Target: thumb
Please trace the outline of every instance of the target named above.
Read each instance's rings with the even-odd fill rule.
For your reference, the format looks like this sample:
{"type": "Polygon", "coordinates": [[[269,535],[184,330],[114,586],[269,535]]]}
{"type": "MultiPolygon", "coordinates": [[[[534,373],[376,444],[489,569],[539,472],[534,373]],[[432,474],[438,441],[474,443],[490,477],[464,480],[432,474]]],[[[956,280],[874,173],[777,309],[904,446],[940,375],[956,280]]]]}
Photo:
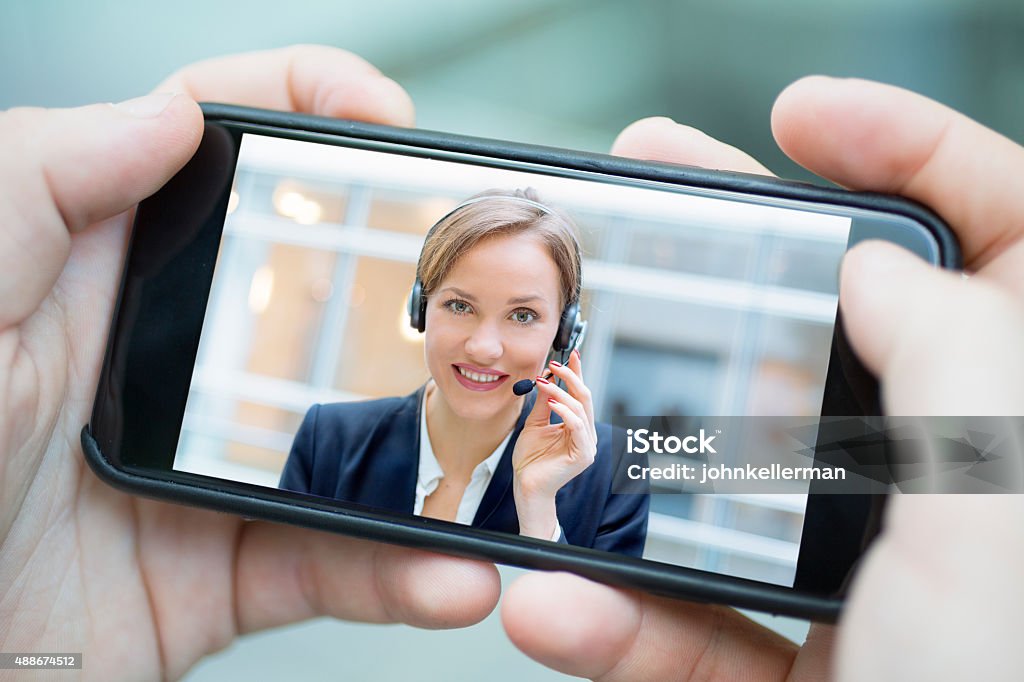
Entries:
{"type": "Polygon", "coordinates": [[[850,342],[863,362],[881,380],[885,410],[890,415],[920,416],[933,415],[999,415],[1024,414],[1024,314],[1012,294],[990,281],[977,277],[966,279],[960,274],[935,268],[903,248],[887,242],[869,241],[852,248],[843,259],[839,297],[850,342]]]}
{"type": "Polygon", "coordinates": [[[114,105],[102,104],[63,110],[20,108],[0,113],[0,145],[6,151],[0,163],[0,275],[0,329],[19,323],[32,313],[50,291],[67,261],[73,234],[96,222],[119,214],[159,189],[194,153],[202,134],[202,117],[197,105],[185,96],[160,93],[114,105]]]}

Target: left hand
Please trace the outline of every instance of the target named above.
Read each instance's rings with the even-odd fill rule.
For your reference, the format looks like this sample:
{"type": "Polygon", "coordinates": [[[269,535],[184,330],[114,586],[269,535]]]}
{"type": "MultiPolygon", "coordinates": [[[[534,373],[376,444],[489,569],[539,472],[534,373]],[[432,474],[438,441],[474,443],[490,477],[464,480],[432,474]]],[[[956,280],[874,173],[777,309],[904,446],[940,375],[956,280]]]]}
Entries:
{"type": "Polygon", "coordinates": [[[517,440],[513,454],[514,492],[521,535],[550,540],[558,524],[555,507],[555,495],[562,487],[592,464],[597,452],[596,424],[591,393],[584,382],[579,352],[575,350],[570,355],[567,366],[552,362],[547,368],[554,374],[550,382],[538,377],[536,401],[517,440]],[[550,424],[551,412],[558,414],[563,423],[550,424]],[[567,389],[558,388],[554,379],[562,379],[567,389]]]}
{"type": "Polygon", "coordinates": [[[0,113],[0,138],[6,151],[0,162],[0,433],[0,651],[83,651],[86,679],[176,679],[201,657],[228,645],[239,634],[322,615],[377,622],[401,621],[427,627],[454,627],[477,622],[493,609],[501,586],[492,565],[229,515],[126,495],[102,483],[85,465],[78,432],[89,419],[135,203],[156,191],[191,157],[202,135],[202,116],[193,100],[210,100],[408,126],[414,117],[408,94],[359,57],[331,47],[301,46],[207,61],[181,70],[158,88],[183,93],[114,107],[103,105],[64,110],[20,109],[0,113]]]}

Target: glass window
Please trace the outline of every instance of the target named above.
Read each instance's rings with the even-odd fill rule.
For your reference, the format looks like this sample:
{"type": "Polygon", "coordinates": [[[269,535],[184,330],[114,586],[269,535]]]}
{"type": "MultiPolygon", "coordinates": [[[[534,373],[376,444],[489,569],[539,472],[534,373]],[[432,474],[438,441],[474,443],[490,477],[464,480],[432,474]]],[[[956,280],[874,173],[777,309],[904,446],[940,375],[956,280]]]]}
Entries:
{"type": "Polygon", "coordinates": [[[341,390],[369,397],[399,396],[411,392],[428,378],[423,356],[423,335],[409,327],[407,300],[415,275],[415,265],[365,257],[357,261],[348,301],[348,308],[334,385],[341,390]]]}
{"type": "Polygon", "coordinates": [[[632,415],[670,416],[705,415],[712,413],[719,375],[719,361],[717,357],[681,349],[675,350],[655,346],[616,342],[613,347],[608,378],[608,387],[605,392],[604,411],[600,418],[610,422],[615,416],[632,415]]]}
{"type": "Polygon", "coordinates": [[[370,205],[366,223],[370,228],[423,235],[438,221],[459,204],[461,198],[441,196],[410,191],[388,190],[375,190],[370,205]]]}
{"type": "Polygon", "coordinates": [[[766,283],[786,287],[833,294],[838,295],[838,282],[840,262],[845,252],[845,244],[790,239],[777,241],[768,255],[768,263],[766,283]]]}
{"type": "Polygon", "coordinates": [[[717,278],[750,279],[755,240],[753,236],[721,230],[717,231],[670,223],[650,224],[634,223],[627,262],[642,266],[712,276],[717,278]]]}
{"type": "Polygon", "coordinates": [[[251,332],[245,370],[260,375],[303,381],[308,378],[323,313],[324,304],[329,294],[336,255],[331,252],[284,244],[275,244],[268,249],[266,261],[251,274],[248,285],[247,305],[254,318],[251,332]]]}
{"type": "Polygon", "coordinates": [[[746,413],[752,415],[817,416],[820,410],[831,348],[832,330],[830,326],[766,315],[760,322],[760,333],[751,374],[746,413]]]}
{"type": "Polygon", "coordinates": [[[564,209],[578,229],[583,259],[592,259],[600,257],[603,253],[607,230],[612,222],[608,216],[592,214],[579,210],[574,210],[570,207],[559,207],[564,209]]]}
{"type": "Polygon", "coordinates": [[[240,172],[235,186],[239,196],[238,211],[277,216],[301,224],[326,223],[342,223],[345,219],[349,198],[349,188],[341,184],[305,179],[240,172]]]}
{"type": "Polygon", "coordinates": [[[798,542],[802,532],[803,514],[776,509],[771,509],[751,504],[733,503],[734,511],[734,520],[733,527],[737,530],[761,536],[792,542],[798,542]]]}

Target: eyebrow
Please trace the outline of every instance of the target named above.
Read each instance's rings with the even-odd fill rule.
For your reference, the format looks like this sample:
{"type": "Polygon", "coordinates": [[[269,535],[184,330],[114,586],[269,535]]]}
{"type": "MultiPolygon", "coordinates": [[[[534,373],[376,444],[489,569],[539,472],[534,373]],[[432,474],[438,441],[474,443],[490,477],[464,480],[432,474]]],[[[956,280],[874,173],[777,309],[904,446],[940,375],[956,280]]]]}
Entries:
{"type": "MultiPolygon", "coordinates": [[[[508,300],[507,305],[517,305],[537,301],[547,301],[542,296],[534,294],[524,296],[514,297],[508,300]]],[[[440,291],[449,291],[471,302],[477,302],[477,299],[469,293],[455,287],[446,287],[440,291]]]]}

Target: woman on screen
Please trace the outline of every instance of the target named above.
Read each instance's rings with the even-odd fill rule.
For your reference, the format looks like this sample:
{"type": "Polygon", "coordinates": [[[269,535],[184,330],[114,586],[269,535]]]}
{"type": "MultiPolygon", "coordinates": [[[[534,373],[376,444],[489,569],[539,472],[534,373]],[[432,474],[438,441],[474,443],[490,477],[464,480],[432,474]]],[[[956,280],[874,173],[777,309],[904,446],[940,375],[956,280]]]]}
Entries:
{"type": "Polygon", "coordinates": [[[575,227],[564,215],[540,202],[533,190],[495,191],[480,194],[460,204],[434,225],[425,237],[409,302],[410,324],[425,335],[425,359],[431,378],[410,396],[320,405],[310,408],[296,436],[280,481],[280,488],[362,504],[380,510],[412,514],[640,557],[645,543],[649,500],[647,494],[613,494],[612,482],[621,453],[613,452],[611,426],[596,423],[590,393],[584,382],[578,344],[586,324],[580,320],[581,254],[575,227]]]}

